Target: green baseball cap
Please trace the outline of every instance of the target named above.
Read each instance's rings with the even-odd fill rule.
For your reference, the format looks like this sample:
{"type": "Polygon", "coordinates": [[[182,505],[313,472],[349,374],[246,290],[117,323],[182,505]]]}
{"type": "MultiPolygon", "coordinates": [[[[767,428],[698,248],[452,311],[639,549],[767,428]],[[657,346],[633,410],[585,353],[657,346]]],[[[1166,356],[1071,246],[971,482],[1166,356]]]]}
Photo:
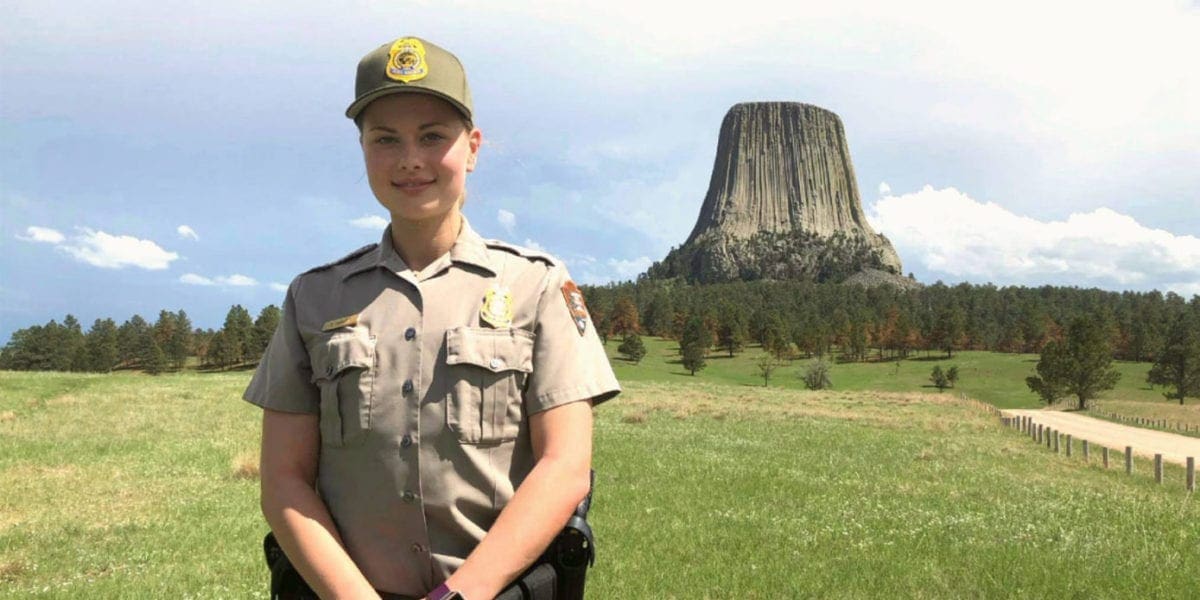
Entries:
{"type": "Polygon", "coordinates": [[[356,119],[364,108],[371,102],[383,96],[398,93],[424,93],[442,98],[460,111],[468,120],[472,118],[472,103],[464,69],[460,61],[448,51],[432,43],[416,37],[402,37],[392,42],[386,43],[364,56],[358,66],[355,92],[356,98],[346,111],[346,117],[356,119]]]}

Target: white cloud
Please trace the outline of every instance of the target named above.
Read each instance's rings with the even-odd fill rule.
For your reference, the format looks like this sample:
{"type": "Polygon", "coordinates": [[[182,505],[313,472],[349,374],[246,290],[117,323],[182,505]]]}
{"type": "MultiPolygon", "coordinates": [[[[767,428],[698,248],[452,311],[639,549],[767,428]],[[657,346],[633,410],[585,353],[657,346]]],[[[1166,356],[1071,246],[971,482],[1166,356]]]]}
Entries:
{"type": "Polygon", "coordinates": [[[286,292],[289,285],[276,282],[273,282],[268,285],[273,291],[282,292],[286,292]]]}
{"type": "Polygon", "coordinates": [[[887,196],[891,194],[892,190],[890,186],[887,182],[881,182],[878,187],[878,192],[880,196],[887,196]]]}
{"type": "Polygon", "coordinates": [[[387,227],[389,223],[389,221],[377,215],[369,215],[348,221],[351,225],[358,228],[374,230],[381,230],[387,227]]]}
{"type": "Polygon", "coordinates": [[[234,274],[229,276],[220,276],[215,278],[215,282],[221,285],[241,287],[255,286],[259,283],[254,279],[244,275],[238,274],[234,274]]]}
{"type": "Polygon", "coordinates": [[[246,287],[259,285],[256,280],[247,276],[239,274],[235,274],[227,276],[207,277],[192,273],[187,273],[180,277],[179,281],[185,284],[207,286],[246,287]]]}
{"type": "Polygon", "coordinates": [[[608,259],[607,264],[617,279],[633,279],[638,275],[646,271],[649,266],[653,263],[652,259],[646,256],[642,256],[635,259],[629,260],[608,259]]]}
{"type": "Polygon", "coordinates": [[[215,284],[214,280],[192,273],[186,273],[179,278],[179,281],[186,284],[193,285],[210,286],[215,284]]]}
{"type": "Polygon", "coordinates": [[[933,272],[976,282],[990,281],[999,284],[1041,284],[1095,286],[1111,289],[1166,289],[1181,291],[1200,288],[1200,239],[1143,226],[1130,216],[1105,208],[1070,215],[1066,220],[1045,222],[1015,214],[992,202],[980,202],[953,188],[935,189],[928,185],[918,192],[883,198],[875,204],[870,216],[871,224],[894,243],[903,260],[917,262],[933,272]]]}
{"type": "Polygon", "coordinates": [[[65,238],[63,234],[54,229],[35,226],[28,226],[24,236],[18,234],[16,238],[24,241],[57,244],[62,242],[65,238]]]}
{"type": "Polygon", "coordinates": [[[178,259],[179,255],[164,249],[152,241],[124,235],[112,235],[102,231],[97,231],[87,228],[79,228],[80,234],[73,237],[69,243],[61,244],[59,248],[80,261],[102,268],[117,269],[132,266],[148,270],[160,270],[167,269],[172,261],[178,259]]]}
{"type": "Polygon", "coordinates": [[[513,235],[516,225],[516,217],[514,213],[504,209],[498,209],[496,220],[505,230],[509,235],[513,235]]]}
{"type": "Polygon", "coordinates": [[[537,242],[529,238],[526,238],[523,245],[528,248],[541,252],[549,252],[546,248],[537,242]]]}
{"type": "Polygon", "coordinates": [[[185,239],[190,239],[195,241],[199,240],[198,234],[191,227],[187,225],[181,225],[177,227],[177,232],[179,236],[185,239]]]}

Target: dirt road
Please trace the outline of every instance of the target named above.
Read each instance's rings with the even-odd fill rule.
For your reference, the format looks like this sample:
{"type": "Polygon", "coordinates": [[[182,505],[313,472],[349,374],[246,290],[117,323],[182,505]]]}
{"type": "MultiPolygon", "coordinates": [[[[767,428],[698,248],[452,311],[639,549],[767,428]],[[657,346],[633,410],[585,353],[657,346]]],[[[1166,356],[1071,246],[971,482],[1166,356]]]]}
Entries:
{"type": "Polygon", "coordinates": [[[1034,422],[1072,436],[1076,440],[1088,440],[1090,444],[1104,446],[1123,452],[1126,446],[1131,446],[1136,455],[1152,458],[1157,453],[1162,453],[1164,461],[1184,465],[1188,456],[1200,459],[1200,438],[1191,437],[1119,424],[1078,414],[1058,411],[1009,409],[1001,412],[1009,416],[1029,416],[1034,422]]]}

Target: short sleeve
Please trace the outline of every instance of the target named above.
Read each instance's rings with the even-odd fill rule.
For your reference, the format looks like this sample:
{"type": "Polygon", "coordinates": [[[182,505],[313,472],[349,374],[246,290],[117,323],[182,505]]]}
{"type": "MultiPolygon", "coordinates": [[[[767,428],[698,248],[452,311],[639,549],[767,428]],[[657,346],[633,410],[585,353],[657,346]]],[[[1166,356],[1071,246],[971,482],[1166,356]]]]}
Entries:
{"type": "Polygon", "coordinates": [[[621,390],[594,326],[582,305],[581,296],[573,314],[570,294],[577,291],[564,266],[556,265],[548,273],[545,286],[539,298],[533,361],[533,371],[525,395],[526,412],[532,414],[572,402],[591,399],[596,405],[616,396],[621,390]]]}
{"type": "Polygon", "coordinates": [[[294,296],[299,278],[289,288],[285,298],[280,321],[266,350],[243,396],[245,400],[261,407],[284,412],[319,414],[319,391],[313,383],[309,356],[297,325],[294,296]]]}

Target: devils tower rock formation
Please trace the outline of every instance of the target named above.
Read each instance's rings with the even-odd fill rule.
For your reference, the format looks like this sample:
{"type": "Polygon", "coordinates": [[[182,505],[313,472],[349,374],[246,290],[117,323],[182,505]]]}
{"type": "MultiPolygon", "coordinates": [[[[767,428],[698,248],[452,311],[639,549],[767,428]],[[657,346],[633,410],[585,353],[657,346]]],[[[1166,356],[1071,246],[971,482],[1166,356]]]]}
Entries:
{"type": "Polygon", "coordinates": [[[901,261],[887,238],[874,232],[864,216],[842,123],[836,114],[816,106],[790,102],[740,103],[730,109],[723,120],[709,188],[694,229],[683,246],[672,250],[663,261],[652,266],[647,275],[653,278],[683,277],[703,283],[764,278],[839,281],[866,269],[900,275],[901,261]]]}

